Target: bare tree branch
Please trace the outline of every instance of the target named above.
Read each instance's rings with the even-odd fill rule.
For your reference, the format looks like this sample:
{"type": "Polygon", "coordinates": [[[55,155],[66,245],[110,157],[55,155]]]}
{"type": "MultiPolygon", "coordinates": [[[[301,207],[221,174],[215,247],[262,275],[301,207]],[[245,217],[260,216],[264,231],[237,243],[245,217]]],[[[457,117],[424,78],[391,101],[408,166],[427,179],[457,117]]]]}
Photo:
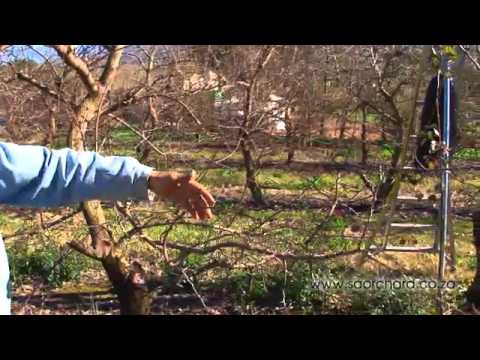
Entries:
{"type": "Polygon", "coordinates": [[[127,127],[137,135],[140,137],[147,143],[159,154],[163,156],[166,156],[166,154],[160,150],[151,142],[139,131],[132,126],[127,122],[121,118],[113,114],[108,114],[109,117],[121,123],[127,127]]]}
{"type": "Polygon", "coordinates": [[[84,60],[83,60],[75,54],[73,48],[69,45],[51,45],[56,51],[60,57],[64,60],[66,64],[73,68],[77,73],[84,84],[90,93],[94,94],[98,93],[99,89],[98,83],[96,81],[84,60]]]}
{"type": "MultiPolygon", "coordinates": [[[[296,254],[285,252],[276,252],[276,251],[248,244],[234,241],[225,241],[218,244],[200,248],[176,243],[168,243],[167,247],[174,249],[197,254],[203,254],[203,255],[211,253],[221,249],[230,248],[235,248],[255,252],[264,255],[274,257],[279,259],[292,260],[313,261],[326,260],[340,257],[349,256],[364,252],[364,250],[358,249],[333,253],[323,254],[296,254]]],[[[164,246],[163,242],[160,242],[151,240],[151,242],[160,246],[164,246]]]]}
{"type": "Polygon", "coordinates": [[[68,101],[62,96],[61,96],[56,92],[44,84],[39,82],[39,81],[20,71],[16,71],[15,74],[18,79],[26,82],[30,84],[39,89],[42,93],[50,96],[66,104],[73,106],[74,104],[68,101]]]}
{"type": "Polygon", "coordinates": [[[101,258],[97,256],[96,252],[91,248],[87,248],[78,242],[73,240],[67,243],[70,247],[84,255],[100,262],[101,258]]]}
{"type": "Polygon", "coordinates": [[[463,45],[459,45],[460,48],[469,59],[474,65],[477,70],[480,71],[480,64],[475,60],[471,54],[463,45]]]}
{"type": "Polygon", "coordinates": [[[189,113],[192,118],[197,124],[198,125],[202,125],[202,123],[200,120],[190,108],[189,106],[182,101],[172,96],[167,95],[163,94],[156,94],[156,96],[165,98],[175,102],[179,104],[189,113]]]}
{"type": "Polygon", "coordinates": [[[115,72],[117,71],[120,64],[121,57],[122,57],[125,46],[123,45],[115,45],[113,49],[110,53],[108,58],[107,63],[102,74],[100,78],[100,82],[101,82],[103,86],[108,87],[112,84],[111,83],[115,76],[115,72]]]}

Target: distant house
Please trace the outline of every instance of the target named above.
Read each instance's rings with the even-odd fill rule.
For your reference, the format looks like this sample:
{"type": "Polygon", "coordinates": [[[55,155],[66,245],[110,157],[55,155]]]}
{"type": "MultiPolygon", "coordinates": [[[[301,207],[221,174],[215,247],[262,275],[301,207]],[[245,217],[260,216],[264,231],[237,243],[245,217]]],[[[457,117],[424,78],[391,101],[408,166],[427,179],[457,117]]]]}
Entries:
{"type": "Polygon", "coordinates": [[[269,99],[264,109],[267,114],[268,118],[267,125],[268,126],[267,131],[273,135],[285,135],[286,131],[286,124],[285,120],[286,116],[287,107],[283,104],[284,98],[281,97],[274,94],[270,94],[269,99]]]}
{"type": "Polygon", "coordinates": [[[193,92],[198,91],[204,89],[211,89],[218,88],[224,80],[218,74],[214,72],[209,70],[206,75],[197,72],[193,72],[189,77],[185,73],[186,77],[183,82],[183,90],[193,92]]]}
{"type": "MultiPolygon", "coordinates": [[[[266,121],[263,123],[266,125],[265,130],[272,135],[284,135],[286,131],[285,115],[286,109],[282,102],[284,99],[271,93],[268,101],[263,108],[263,111],[266,116],[266,121]]],[[[224,122],[234,118],[242,118],[244,115],[243,105],[235,94],[229,98],[223,96],[224,92],[220,92],[216,97],[214,105],[218,117],[220,117],[224,122]]]]}
{"type": "MultiPolygon", "coordinates": [[[[220,75],[210,70],[205,73],[201,72],[196,66],[187,67],[183,65],[182,72],[184,76],[183,85],[183,90],[189,92],[201,91],[203,89],[214,90],[214,109],[217,115],[225,125],[235,125],[234,119],[238,119],[244,117],[244,112],[243,105],[236,94],[226,95],[235,86],[227,83],[226,79],[220,75]]],[[[267,121],[265,123],[267,132],[276,135],[284,135],[286,131],[285,115],[286,109],[283,98],[274,94],[270,94],[269,98],[262,111],[266,114],[267,121]]],[[[241,81],[236,83],[242,85],[241,81]]]]}

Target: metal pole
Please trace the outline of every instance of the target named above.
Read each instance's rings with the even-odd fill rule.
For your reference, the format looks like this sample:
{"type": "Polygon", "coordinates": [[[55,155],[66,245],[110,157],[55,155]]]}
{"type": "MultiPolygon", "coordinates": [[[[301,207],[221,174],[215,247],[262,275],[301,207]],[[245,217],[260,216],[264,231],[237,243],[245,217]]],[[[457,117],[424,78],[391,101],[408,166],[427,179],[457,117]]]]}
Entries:
{"type": "Polygon", "coordinates": [[[450,129],[451,121],[450,117],[451,113],[451,106],[450,102],[451,96],[450,91],[451,84],[450,63],[447,57],[443,61],[443,67],[442,71],[443,75],[443,81],[444,101],[442,125],[443,129],[442,148],[442,172],[441,183],[442,193],[441,197],[440,220],[439,262],[438,275],[439,280],[443,280],[445,269],[445,250],[449,237],[449,232],[450,192],[449,184],[450,178],[450,171],[449,167],[450,157],[450,129]]]}

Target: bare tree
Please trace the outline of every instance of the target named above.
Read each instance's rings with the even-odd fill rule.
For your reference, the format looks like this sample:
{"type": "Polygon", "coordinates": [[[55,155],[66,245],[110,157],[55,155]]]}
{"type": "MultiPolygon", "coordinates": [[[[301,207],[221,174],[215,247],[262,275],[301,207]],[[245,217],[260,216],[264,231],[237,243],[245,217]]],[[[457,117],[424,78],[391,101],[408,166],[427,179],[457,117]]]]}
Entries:
{"type": "MultiPolygon", "coordinates": [[[[74,96],[69,99],[60,92],[52,89],[47,85],[20,71],[15,72],[18,78],[52,97],[60,99],[70,105],[72,109],[67,144],[70,148],[80,151],[85,150],[87,130],[101,114],[108,101],[108,96],[120,65],[123,51],[125,46],[117,45],[102,49],[96,49],[85,47],[78,49],[70,45],[51,45],[66,66],[64,73],[77,77],[83,86],[83,96],[76,102],[78,94],[82,94],[82,91],[75,91],[74,96]],[[91,69],[95,61],[103,61],[98,74],[91,69]]],[[[98,260],[101,262],[120,300],[122,313],[142,313],[148,310],[148,291],[144,290],[123,260],[121,254],[116,251],[115,239],[106,224],[105,216],[99,201],[88,201],[81,204],[82,211],[89,229],[91,240],[91,246],[86,245],[74,240],[69,243],[71,247],[85,255],[98,260]]]]}

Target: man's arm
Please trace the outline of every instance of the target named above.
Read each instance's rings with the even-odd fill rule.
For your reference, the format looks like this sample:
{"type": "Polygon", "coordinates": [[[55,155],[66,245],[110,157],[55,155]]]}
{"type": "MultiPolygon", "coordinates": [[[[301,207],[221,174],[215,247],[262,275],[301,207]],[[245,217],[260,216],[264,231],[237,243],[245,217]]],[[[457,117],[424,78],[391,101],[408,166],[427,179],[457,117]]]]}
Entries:
{"type": "Polygon", "coordinates": [[[52,207],[66,205],[94,199],[101,200],[148,200],[148,188],[156,193],[161,199],[173,202],[176,205],[187,210],[194,219],[209,219],[213,216],[211,209],[216,202],[207,189],[195,180],[196,174],[185,175],[175,172],[159,172],[139,163],[136,159],[129,157],[112,156],[106,157],[93,152],[77,152],[69,149],[53,150],[41,146],[21,145],[0,142],[0,203],[29,207],[52,207]]]}
{"type": "Polygon", "coordinates": [[[66,205],[94,199],[103,200],[127,200],[131,199],[148,200],[148,179],[153,168],[140,164],[135,158],[114,156],[107,157],[101,156],[93,152],[76,152],[70,149],[52,150],[42,146],[20,145],[0,142],[0,203],[19,206],[32,207],[50,207],[66,205]]]}

